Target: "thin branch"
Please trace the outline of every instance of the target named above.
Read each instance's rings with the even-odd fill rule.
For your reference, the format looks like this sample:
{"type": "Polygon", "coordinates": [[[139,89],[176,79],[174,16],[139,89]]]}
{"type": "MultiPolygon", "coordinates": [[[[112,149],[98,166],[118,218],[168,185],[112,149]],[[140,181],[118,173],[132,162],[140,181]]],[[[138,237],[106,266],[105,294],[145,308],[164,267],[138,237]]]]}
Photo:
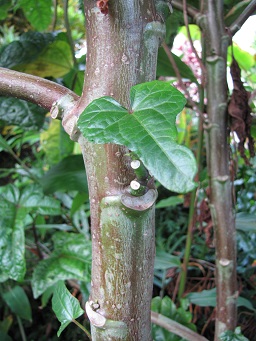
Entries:
{"type": "MultiPolygon", "coordinates": [[[[195,21],[196,21],[197,16],[201,15],[200,14],[200,11],[192,6],[190,5],[188,5],[187,8],[187,12],[190,17],[195,21]]],[[[183,6],[181,2],[182,1],[177,1],[173,0],[172,2],[172,6],[177,9],[181,11],[183,11],[183,6]]]]}
{"type": "Polygon", "coordinates": [[[57,19],[57,12],[58,0],[53,0],[53,9],[54,7],[53,14],[53,18],[51,26],[52,26],[52,31],[55,31],[56,27],[57,19]]]}
{"type": "Polygon", "coordinates": [[[65,95],[69,95],[76,101],[80,100],[78,96],[73,92],[65,87],[51,81],[42,78],[27,74],[3,68],[0,67],[0,96],[8,96],[14,97],[28,101],[36,104],[50,111],[52,104],[58,100],[65,95]]]}
{"type": "Polygon", "coordinates": [[[162,315],[155,312],[151,311],[151,322],[158,325],[171,332],[181,337],[191,341],[207,341],[209,340],[202,336],[188,328],[162,315]]]}
{"type": "Polygon", "coordinates": [[[230,27],[230,32],[232,35],[232,36],[238,31],[239,31],[242,26],[249,17],[251,15],[256,11],[256,0],[252,0],[249,4],[236,19],[232,24],[230,27]]]}
{"type": "Polygon", "coordinates": [[[75,66],[77,64],[75,56],[74,44],[72,36],[69,22],[68,11],[68,1],[70,0],[64,0],[64,22],[68,39],[70,47],[71,47],[73,62],[75,66]]]}
{"type": "Polygon", "coordinates": [[[183,0],[183,11],[184,21],[188,37],[189,42],[192,50],[201,68],[202,73],[201,78],[201,82],[203,87],[204,86],[205,80],[205,75],[206,71],[205,66],[202,62],[202,61],[197,52],[194,46],[191,35],[189,27],[187,11],[187,1],[185,0],[183,0]]]}
{"type": "Polygon", "coordinates": [[[166,53],[173,68],[178,80],[179,85],[182,89],[184,92],[189,103],[193,109],[197,111],[201,116],[202,114],[202,113],[200,109],[198,108],[197,103],[194,102],[184,84],[182,80],[182,79],[181,75],[177,66],[170,50],[168,46],[164,41],[162,44],[162,46],[166,53]]]}

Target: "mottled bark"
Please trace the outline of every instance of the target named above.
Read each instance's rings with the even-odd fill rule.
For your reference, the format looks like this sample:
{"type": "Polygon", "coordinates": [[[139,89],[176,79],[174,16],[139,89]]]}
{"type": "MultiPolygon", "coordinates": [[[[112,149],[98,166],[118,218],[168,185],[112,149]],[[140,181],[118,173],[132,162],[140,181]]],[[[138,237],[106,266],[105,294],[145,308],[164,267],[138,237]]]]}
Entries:
{"type": "MultiPolygon", "coordinates": [[[[111,144],[103,145],[94,145],[87,142],[83,137],[79,137],[78,141],[81,146],[85,161],[88,179],[91,205],[91,225],[93,257],[92,270],[92,288],[90,301],[87,305],[87,312],[91,320],[93,340],[151,340],[150,306],[152,293],[154,255],[155,251],[154,240],[154,202],[156,198],[156,192],[151,182],[148,186],[145,196],[137,197],[128,194],[130,183],[136,176],[130,165],[129,151],[125,147],[111,144]]],[[[101,14],[94,1],[85,1],[86,26],[88,50],[87,57],[85,82],[82,96],[79,104],[69,116],[77,115],[94,99],[105,95],[112,96],[124,106],[129,107],[130,103],[129,95],[131,86],[138,83],[153,80],[155,76],[157,52],[162,33],[162,25],[156,21],[154,9],[152,1],[124,0],[110,2],[108,15],[101,14]]]]}
{"type": "Polygon", "coordinates": [[[221,333],[228,330],[233,330],[236,326],[236,301],[237,297],[236,270],[236,245],[234,211],[232,204],[231,183],[229,169],[229,151],[227,121],[227,94],[226,65],[227,49],[229,42],[229,36],[225,33],[223,14],[223,6],[222,1],[207,0],[206,24],[204,30],[206,37],[206,56],[207,78],[207,104],[208,122],[206,126],[207,138],[207,153],[211,195],[210,202],[211,212],[215,233],[216,255],[216,276],[217,298],[215,340],[218,340],[221,333]]]}
{"type": "Polygon", "coordinates": [[[58,101],[65,96],[69,99],[72,103],[78,101],[79,97],[75,93],[68,89],[56,83],[43,78],[19,72],[3,68],[0,67],[0,95],[5,96],[16,97],[36,104],[48,110],[52,108],[53,103],[58,101]]]}

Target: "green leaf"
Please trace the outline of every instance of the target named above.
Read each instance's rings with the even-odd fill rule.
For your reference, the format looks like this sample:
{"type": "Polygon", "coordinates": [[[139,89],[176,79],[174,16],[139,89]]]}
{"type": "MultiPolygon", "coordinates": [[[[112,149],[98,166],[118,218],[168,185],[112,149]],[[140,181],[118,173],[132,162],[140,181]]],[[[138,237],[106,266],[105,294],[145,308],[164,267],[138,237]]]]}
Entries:
{"type": "Polygon", "coordinates": [[[169,207],[171,206],[175,206],[183,203],[184,200],[185,199],[179,196],[172,196],[168,198],[160,200],[156,205],[156,209],[169,207]]]}
{"type": "Polygon", "coordinates": [[[72,54],[70,46],[67,42],[62,40],[56,39],[55,41],[48,45],[44,51],[33,61],[27,64],[20,64],[14,69],[22,72],[32,74],[36,76],[43,77],[52,77],[56,78],[61,77],[68,73],[72,69],[73,65],[73,61],[72,54]]]}
{"type": "Polygon", "coordinates": [[[35,228],[44,229],[55,229],[65,231],[72,231],[73,229],[73,227],[69,225],[65,224],[37,224],[36,223],[35,228]]]}
{"type": "Polygon", "coordinates": [[[111,97],[103,97],[92,102],[79,117],[78,122],[78,126],[83,135],[91,142],[100,143],[114,143],[127,146],[131,151],[135,152],[154,177],[168,189],[177,192],[186,192],[192,190],[195,186],[193,179],[196,172],[196,163],[192,152],[185,147],[178,145],[175,141],[177,134],[175,123],[176,115],[183,109],[185,102],[185,98],[178,90],[166,83],[159,81],[152,82],[135,85],[131,90],[132,115],[111,97]]]}
{"type": "Polygon", "coordinates": [[[51,197],[45,196],[43,194],[42,187],[36,184],[32,184],[25,187],[22,191],[19,201],[21,206],[27,208],[31,213],[35,213],[43,215],[57,215],[61,214],[60,203],[59,201],[51,197]]]}
{"type": "Polygon", "coordinates": [[[15,41],[5,47],[1,50],[0,57],[0,67],[12,68],[15,66],[26,63],[29,63],[36,59],[46,48],[50,43],[54,41],[55,37],[50,33],[29,32],[22,34],[19,41],[15,41]]]}
{"type": "Polygon", "coordinates": [[[88,193],[77,193],[77,194],[74,198],[72,202],[72,206],[70,212],[71,216],[73,216],[76,211],[78,211],[81,206],[87,201],[87,202],[89,201],[89,197],[88,193]]]}
{"type": "MultiPolygon", "coordinates": [[[[196,331],[196,326],[191,322],[192,318],[192,314],[186,310],[181,307],[177,308],[173,301],[166,295],[162,300],[160,297],[154,297],[151,302],[151,310],[152,310],[177,322],[195,331],[196,331]]],[[[163,328],[153,324],[152,329],[153,339],[160,341],[173,341],[184,340],[179,337],[171,333],[163,328]]]]}
{"type": "Polygon", "coordinates": [[[0,20],[4,20],[7,16],[8,15],[8,11],[10,8],[11,7],[10,0],[1,0],[0,3],[0,20]]]}
{"type": "MultiPolygon", "coordinates": [[[[164,50],[161,46],[158,51],[157,72],[157,76],[173,77],[177,77],[177,76],[171,64],[169,59],[164,50]]],[[[191,80],[193,82],[197,83],[197,80],[192,71],[179,57],[172,53],[173,58],[176,64],[182,78],[191,80]]]]}
{"type": "MultiPolygon", "coordinates": [[[[215,307],[216,305],[216,288],[215,288],[208,290],[204,290],[201,292],[193,292],[186,295],[186,298],[192,303],[202,307],[209,307],[207,306],[215,307]]],[[[250,310],[255,311],[255,310],[251,302],[247,299],[243,297],[239,296],[237,300],[237,307],[243,306],[250,310]]]]}
{"type": "Polygon", "coordinates": [[[225,16],[225,26],[229,27],[244,10],[248,5],[250,1],[249,0],[245,0],[243,1],[237,1],[237,2],[229,11],[225,16]]]}
{"type": "Polygon", "coordinates": [[[156,250],[156,254],[154,268],[157,269],[166,270],[171,268],[174,267],[180,268],[181,265],[180,258],[176,256],[171,255],[163,251],[156,250]]]}
{"type": "Polygon", "coordinates": [[[65,158],[56,165],[51,168],[41,179],[40,181],[44,189],[45,193],[53,193],[56,191],[72,191],[74,190],[82,192],[88,193],[87,181],[86,176],[84,163],[82,155],[72,155],[65,158]]]}
{"type": "Polygon", "coordinates": [[[18,281],[23,279],[26,267],[25,260],[24,230],[24,221],[27,214],[27,210],[19,206],[19,193],[18,189],[11,185],[0,187],[0,263],[0,283],[10,278],[18,281]]]}
{"type": "Polygon", "coordinates": [[[27,102],[19,99],[6,97],[0,97],[0,120],[5,122],[9,125],[16,125],[21,127],[27,130],[37,130],[41,129],[44,123],[45,118],[46,110],[32,103],[27,102]]]}
{"type": "Polygon", "coordinates": [[[10,278],[16,280],[22,280],[24,276],[26,267],[25,258],[24,231],[26,223],[26,219],[29,213],[53,215],[57,215],[61,213],[60,208],[60,203],[54,199],[43,195],[42,188],[37,184],[25,186],[21,192],[15,187],[11,185],[0,187],[0,258],[0,282],[10,278]]]}
{"type": "Polygon", "coordinates": [[[76,68],[72,68],[72,70],[67,74],[65,76],[63,80],[66,87],[73,90],[74,92],[80,96],[82,94],[84,79],[84,71],[80,71],[76,68]]]}
{"type": "Polygon", "coordinates": [[[242,327],[238,327],[234,330],[236,331],[229,331],[223,332],[220,336],[220,340],[223,341],[250,341],[246,337],[242,335],[241,328],[242,327]]]}
{"type": "Polygon", "coordinates": [[[41,299],[41,307],[44,308],[48,303],[48,302],[53,294],[55,289],[55,286],[52,286],[45,290],[46,291],[42,294],[41,299]]]}
{"type": "Polygon", "coordinates": [[[7,151],[8,152],[12,152],[12,149],[5,139],[3,138],[1,134],[0,135],[0,151],[3,150],[7,151]]]}
{"type": "Polygon", "coordinates": [[[68,135],[64,130],[59,120],[52,120],[47,130],[42,132],[40,136],[41,144],[42,148],[46,155],[47,160],[50,165],[53,165],[61,161],[65,157],[69,155],[73,152],[74,142],[70,139],[68,135]]]}
{"type": "Polygon", "coordinates": [[[73,296],[70,293],[65,286],[63,282],[59,281],[56,286],[54,292],[52,300],[52,307],[58,319],[61,323],[61,325],[59,329],[57,334],[59,338],[62,331],[74,320],[81,316],[84,312],[81,308],[78,300],[73,296]]]}
{"type": "Polygon", "coordinates": [[[3,341],[13,341],[11,337],[2,331],[0,329],[0,340],[3,341]]]}
{"type": "Polygon", "coordinates": [[[54,249],[49,258],[41,261],[36,267],[33,274],[32,283],[32,287],[35,299],[47,289],[58,281],[68,279],[85,280],[90,281],[91,251],[91,242],[85,239],[83,235],[72,233],[58,232],[53,235],[54,249]]]}
{"type": "Polygon", "coordinates": [[[198,305],[198,306],[207,307],[209,306],[214,307],[216,306],[216,288],[215,288],[208,290],[204,290],[200,292],[193,292],[186,295],[186,297],[190,302],[191,303],[198,305]]]}
{"type": "Polygon", "coordinates": [[[19,286],[16,286],[7,292],[2,294],[2,296],[8,306],[11,308],[12,312],[19,316],[19,317],[29,321],[32,321],[32,316],[30,303],[26,294],[23,288],[19,286]]]}
{"type": "Polygon", "coordinates": [[[39,31],[43,31],[43,30],[47,29],[51,22],[52,18],[52,1],[50,0],[19,0],[19,5],[23,10],[27,18],[35,29],[39,31]]]}
{"type": "Polygon", "coordinates": [[[243,50],[238,46],[235,44],[233,44],[233,48],[229,47],[228,52],[228,59],[229,65],[231,64],[232,60],[232,48],[233,50],[234,56],[239,65],[240,68],[246,71],[250,71],[255,65],[254,55],[253,55],[248,52],[243,50]]]}
{"type": "Polygon", "coordinates": [[[250,214],[246,212],[242,213],[243,212],[236,214],[236,229],[241,231],[248,232],[256,232],[256,223],[255,214],[250,214]]]}

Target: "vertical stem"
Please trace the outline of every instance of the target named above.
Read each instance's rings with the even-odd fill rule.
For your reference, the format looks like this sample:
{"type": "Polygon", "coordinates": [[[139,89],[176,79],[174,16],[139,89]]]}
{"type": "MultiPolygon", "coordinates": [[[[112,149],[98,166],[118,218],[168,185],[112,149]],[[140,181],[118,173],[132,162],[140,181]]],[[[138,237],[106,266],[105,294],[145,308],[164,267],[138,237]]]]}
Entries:
{"type": "Polygon", "coordinates": [[[21,335],[22,341],[27,341],[26,335],[24,329],[21,319],[18,315],[16,315],[19,328],[21,335]]]}
{"type": "Polygon", "coordinates": [[[72,53],[72,55],[74,66],[77,64],[75,56],[74,44],[70,27],[68,13],[68,4],[69,0],[64,0],[64,21],[68,39],[72,53]]]}
{"type": "Polygon", "coordinates": [[[221,0],[216,1],[208,0],[206,18],[207,22],[205,26],[206,42],[207,93],[208,123],[206,128],[207,134],[207,158],[210,180],[210,186],[211,192],[210,203],[211,211],[215,232],[216,254],[216,276],[217,298],[215,340],[219,340],[220,334],[227,330],[233,330],[236,325],[236,301],[237,295],[236,272],[236,245],[234,216],[232,204],[232,197],[231,184],[229,170],[229,151],[227,131],[227,96],[226,65],[227,47],[229,42],[224,30],[223,8],[223,4],[221,0]]]}
{"type": "MultiPolygon", "coordinates": [[[[195,221],[196,209],[196,201],[197,203],[196,197],[197,189],[194,189],[191,193],[190,202],[188,222],[188,229],[186,239],[186,243],[183,262],[180,275],[180,280],[179,285],[178,296],[179,300],[182,298],[185,288],[187,277],[187,271],[191,250],[192,241],[193,237],[193,229],[195,221]]],[[[196,157],[198,170],[198,174],[197,176],[199,179],[201,160],[202,151],[203,143],[203,117],[204,116],[200,115],[198,125],[198,136],[197,153],[196,157]]],[[[204,100],[204,90],[202,86],[200,86],[199,91],[200,100],[199,107],[201,113],[203,112],[204,100]]]]}
{"type": "MultiPolygon", "coordinates": [[[[152,203],[147,206],[144,196],[138,197],[129,196],[127,189],[130,183],[135,177],[126,148],[115,144],[99,145],[91,144],[81,136],[78,141],[82,150],[86,166],[89,188],[91,207],[92,261],[92,286],[91,295],[86,310],[91,322],[92,340],[130,340],[151,341],[151,330],[150,311],[152,292],[155,247],[154,242],[154,202],[156,198],[156,192],[154,188],[149,186],[148,191],[145,195],[152,203]],[[142,210],[136,209],[136,200],[146,203],[142,210]]],[[[85,82],[82,96],[79,104],[75,109],[77,116],[94,99],[107,95],[112,96],[126,107],[130,106],[130,87],[135,84],[155,79],[158,46],[160,41],[159,33],[154,34],[152,27],[155,15],[152,1],[126,0],[109,1],[109,13],[104,16],[96,6],[96,1],[85,1],[86,29],[88,47],[85,82]]]]}

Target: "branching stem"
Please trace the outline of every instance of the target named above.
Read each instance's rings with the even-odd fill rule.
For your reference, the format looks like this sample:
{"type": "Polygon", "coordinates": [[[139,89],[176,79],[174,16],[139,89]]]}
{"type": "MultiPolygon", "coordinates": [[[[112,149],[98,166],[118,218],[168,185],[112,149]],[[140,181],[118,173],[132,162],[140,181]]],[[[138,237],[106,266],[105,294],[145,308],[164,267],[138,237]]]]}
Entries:
{"type": "Polygon", "coordinates": [[[249,4],[242,12],[238,17],[232,24],[230,27],[230,32],[232,35],[232,36],[238,31],[239,31],[242,26],[249,17],[251,15],[256,11],[256,0],[252,0],[249,4]]]}
{"type": "Polygon", "coordinates": [[[192,341],[207,341],[209,340],[188,328],[175,321],[155,312],[151,312],[151,319],[152,323],[156,324],[173,333],[185,339],[192,341]]]}
{"type": "Polygon", "coordinates": [[[35,76],[11,70],[0,67],[0,96],[10,96],[25,100],[36,104],[50,111],[53,103],[57,101],[65,95],[69,94],[75,101],[79,101],[79,97],[73,92],[65,87],[51,81],[35,76]]]}

